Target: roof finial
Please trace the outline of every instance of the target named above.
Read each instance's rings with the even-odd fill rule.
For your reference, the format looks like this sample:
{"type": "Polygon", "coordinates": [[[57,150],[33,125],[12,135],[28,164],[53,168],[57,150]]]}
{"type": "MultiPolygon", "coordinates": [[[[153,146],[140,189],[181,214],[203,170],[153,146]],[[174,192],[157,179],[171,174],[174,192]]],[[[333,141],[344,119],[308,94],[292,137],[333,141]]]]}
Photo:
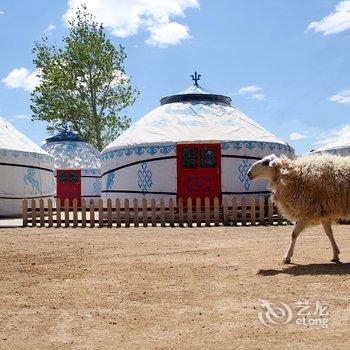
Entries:
{"type": "Polygon", "coordinates": [[[195,82],[194,85],[194,86],[199,87],[198,81],[200,80],[201,76],[200,74],[197,74],[196,70],[194,75],[191,75],[192,80],[195,82]]]}

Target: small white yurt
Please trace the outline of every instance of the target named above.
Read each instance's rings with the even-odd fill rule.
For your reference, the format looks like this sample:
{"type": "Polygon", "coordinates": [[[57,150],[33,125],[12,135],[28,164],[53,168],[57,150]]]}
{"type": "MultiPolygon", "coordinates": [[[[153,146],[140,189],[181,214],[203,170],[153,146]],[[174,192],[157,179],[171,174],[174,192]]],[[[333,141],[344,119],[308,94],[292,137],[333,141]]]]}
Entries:
{"type": "Polygon", "coordinates": [[[271,153],[290,156],[295,152],[288,144],[261,126],[232,106],[230,97],[210,93],[198,86],[197,81],[194,86],[184,92],[161,99],[161,106],[153,110],[133,125],[104,149],[101,155],[102,182],[102,198],[116,198],[132,200],[136,197],[140,202],[143,198],[169,199],[186,198],[212,198],[245,194],[264,194],[269,192],[264,181],[251,182],[246,174],[252,163],[271,153]]]}
{"type": "Polygon", "coordinates": [[[43,149],[53,156],[55,161],[56,193],[57,198],[61,198],[61,204],[67,197],[71,203],[74,198],[78,199],[79,204],[81,199],[85,199],[88,205],[90,199],[100,198],[101,190],[100,175],[101,171],[100,166],[100,152],[85,140],[75,133],[67,129],[54,136],[46,139],[46,143],[43,145],[43,149]]]}
{"type": "Polygon", "coordinates": [[[350,135],[345,135],[312,151],[311,152],[312,154],[325,153],[336,155],[345,156],[350,156],[350,135]]]}
{"type": "Polygon", "coordinates": [[[16,129],[8,122],[4,119],[0,117],[0,216],[19,216],[22,212],[22,198],[33,199],[31,198],[39,199],[40,198],[47,199],[54,196],[55,190],[53,157],[49,155],[41,148],[16,129]]]}

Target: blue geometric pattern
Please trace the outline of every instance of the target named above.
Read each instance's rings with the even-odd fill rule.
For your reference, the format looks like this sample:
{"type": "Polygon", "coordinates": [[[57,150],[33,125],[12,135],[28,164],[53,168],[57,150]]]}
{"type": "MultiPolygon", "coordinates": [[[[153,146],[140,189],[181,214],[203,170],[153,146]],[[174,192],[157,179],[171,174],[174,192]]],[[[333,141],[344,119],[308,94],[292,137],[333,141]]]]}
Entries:
{"type": "MultiPolygon", "coordinates": [[[[175,153],[176,149],[176,145],[172,144],[173,145],[169,145],[149,146],[141,146],[129,148],[122,148],[111,151],[107,151],[101,155],[101,159],[105,160],[117,157],[118,158],[125,156],[129,157],[135,154],[136,155],[140,156],[146,153],[153,156],[159,152],[164,155],[171,153],[175,153]]],[[[229,142],[221,143],[221,150],[227,150],[231,148],[238,150],[245,149],[252,150],[256,148],[262,150],[266,149],[272,152],[272,151],[277,150],[282,152],[287,155],[294,154],[293,148],[288,145],[284,145],[279,143],[271,142],[245,141],[233,141],[229,142]]]]}
{"type": "Polygon", "coordinates": [[[141,165],[140,169],[138,171],[138,185],[141,190],[143,193],[143,194],[147,193],[149,189],[152,185],[153,184],[152,179],[152,172],[149,170],[146,162],[143,162],[141,165]]]}
{"type": "Polygon", "coordinates": [[[238,168],[239,174],[239,179],[240,181],[243,185],[246,191],[248,191],[251,185],[251,182],[248,176],[247,177],[247,172],[251,166],[252,165],[249,161],[248,159],[242,159],[241,163],[238,168]]]}
{"type": "Polygon", "coordinates": [[[93,183],[93,188],[95,195],[99,196],[101,193],[101,185],[100,180],[96,178],[93,183]]]}

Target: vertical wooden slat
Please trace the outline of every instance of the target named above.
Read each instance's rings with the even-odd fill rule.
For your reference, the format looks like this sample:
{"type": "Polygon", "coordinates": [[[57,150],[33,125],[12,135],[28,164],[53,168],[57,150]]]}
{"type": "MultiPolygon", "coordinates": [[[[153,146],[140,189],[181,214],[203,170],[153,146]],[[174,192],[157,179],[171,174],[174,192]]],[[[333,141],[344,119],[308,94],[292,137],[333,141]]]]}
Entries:
{"type": "Polygon", "coordinates": [[[86,227],[86,204],[85,199],[82,199],[81,202],[81,219],[82,223],[81,225],[82,227],[86,227]]]}
{"type": "Polygon", "coordinates": [[[271,195],[268,199],[268,216],[269,224],[272,225],[273,225],[273,205],[271,195]]]}
{"type": "Polygon", "coordinates": [[[121,205],[120,200],[118,197],[116,200],[116,226],[117,228],[121,227],[121,205]]]}
{"type": "Polygon", "coordinates": [[[90,202],[90,226],[91,228],[95,227],[95,204],[93,199],[91,199],[90,202]]]}
{"type": "Polygon", "coordinates": [[[31,202],[31,210],[32,222],[32,226],[35,227],[36,225],[36,203],[35,199],[32,199],[31,202]]]}
{"type": "Polygon", "coordinates": [[[28,203],[27,199],[23,199],[22,204],[22,213],[23,223],[23,227],[27,227],[28,225],[28,203]]]}
{"type": "Polygon", "coordinates": [[[196,209],[196,223],[197,227],[201,227],[201,199],[198,197],[197,197],[195,202],[196,206],[195,211],[196,209]]]}
{"type": "Polygon", "coordinates": [[[107,201],[107,225],[110,229],[113,225],[112,212],[112,202],[111,198],[108,198],[107,201]]]}
{"type": "Polygon", "coordinates": [[[45,215],[44,200],[41,198],[39,201],[39,206],[40,212],[39,210],[40,216],[40,227],[44,227],[45,225],[45,215]]]}
{"type": "Polygon", "coordinates": [[[57,227],[61,227],[61,202],[60,198],[57,198],[56,201],[56,225],[57,227]]]}
{"type": "Polygon", "coordinates": [[[125,227],[130,227],[130,217],[129,200],[126,198],[125,197],[124,203],[124,207],[125,223],[125,227]]]}
{"type": "Polygon", "coordinates": [[[232,222],[233,226],[237,226],[237,198],[238,197],[234,196],[232,198],[232,222]]]}
{"type": "Polygon", "coordinates": [[[48,200],[48,225],[49,227],[53,227],[53,207],[52,200],[50,197],[48,200]]]}
{"type": "Polygon", "coordinates": [[[103,200],[100,198],[98,201],[98,217],[99,215],[98,219],[100,229],[102,226],[103,228],[104,222],[104,215],[103,200]]]}
{"type": "Polygon", "coordinates": [[[224,225],[227,225],[229,222],[228,207],[228,203],[227,198],[228,197],[224,196],[223,201],[223,221],[224,225]]]}
{"type": "Polygon", "coordinates": [[[255,195],[251,195],[250,200],[250,204],[251,220],[251,225],[254,226],[255,226],[256,222],[256,202],[255,195]]]}
{"type": "Polygon", "coordinates": [[[193,225],[192,208],[193,210],[192,205],[192,199],[189,197],[187,200],[187,221],[188,227],[192,227],[193,225]]]}
{"type": "Polygon", "coordinates": [[[164,227],[165,227],[165,205],[164,200],[162,197],[160,200],[160,218],[161,226],[164,227]]]}
{"type": "Polygon", "coordinates": [[[139,222],[138,205],[138,201],[135,197],[133,201],[134,217],[134,227],[139,227],[139,222]]]}
{"type": "Polygon", "coordinates": [[[246,216],[246,196],[244,195],[242,195],[241,200],[241,217],[242,225],[245,226],[246,226],[247,219],[246,216]]]}
{"type": "Polygon", "coordinates": [[[183,200],[184,199],[180,198],[178,200],[178,218],[179,226],[182,227],[183,227],[184,219],[183,204],[183,200]]]}
{"type": "Polygon", "coordinates": [[[260,225],[264,225],[265,223],[265,203],[264,196],[260,195],[259,198],[259,221],[260,225]]]}
{"type": "Polygon", "coordinates": [[[148,210],[147,205],[148,207],[147,199],[145,198],[143,198],[142,203],[142,215],[143,227],[148,227],[148,210]]]}
{"type": "Polygon", "coordinates": [[[73,227],[78,227],[78,202],[77,198],[74,198],[72,203],[73,211],[73,227]]]}
{"type": "Polygon", "coordinates": [[[169,201],[169,218],[170,226],[173,227],[174,227],[175,216],[174,213],[174,202],[173,198],[170,198],[169,201]]]}
{"type": "Polygon", "coordinates": [[[220,215],[219,200],[216,196],[214,199],[214,222],[215,226],[219,226],[220,222],[220,215]]]}
{"type": "Polygon", "coordinates": [[[157,224],[157,214],[156,201],[153,197],[151,200],[151,215],[152,227],[155,227],[157,224]]]}
{"type": "Polygon", "coordinates": [[[205,199],[205,223],[207,227],[210,227],[210,221],[211,217],[210,208],[210,200],[207,196],[205,199]]]}
{"type": "Polygon", "coordinates": [[[64,201],[64,205],[65,221],[65,227],[69,227],[70,218],[68,217],[70,216],[69,209],[69,200],[67,197],[64,201]]]}

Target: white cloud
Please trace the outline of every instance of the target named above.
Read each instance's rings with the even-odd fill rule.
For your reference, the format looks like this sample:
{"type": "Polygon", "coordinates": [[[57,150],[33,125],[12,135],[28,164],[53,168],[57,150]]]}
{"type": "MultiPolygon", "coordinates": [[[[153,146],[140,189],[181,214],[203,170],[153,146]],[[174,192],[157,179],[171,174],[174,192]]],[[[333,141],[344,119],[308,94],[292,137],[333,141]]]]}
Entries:
{"type": "Polygon", "coordinates": [[[163,24],[157,25],[149,29],[151,34],[148,40],[145,42],[153,46],[165,47],[169,45],[175,45],[179,44],[182,40],[191,38],[188,32],[188,27],[184,25],[174,22],[171,22],[163,24]]]}
{"type": "Polygon", "coordinates": [[[247,86],[240,88],[238,92],[239,94],[256,93],[262,90],[262,88],[255,85],[250,85],[248,86],[247,86]]]}
{"type": "Polygon", "coordinates": [[[343,90],[338,93],[337,94],[330,97],[329,100],[337,103],[344,104],[350,104],[350,89],[346,90],[343,90]]]}
{"type": "Polygon", "coordinates": [[[296,132],[292,132],[289,136],[290,140],[294,141],[302,139],[307,138],[307,135],[296,132]]]}
{"type": "Polygon", "coordinates": [[[16,115],[15,118],[21,120],[31,120],[31,116],[27,115],[16,115]]]}
{"type": "Polygon", "coordinates": [[[146,41],[147,44],[161,47],[179,44],[182,40],[190,37],[187,27],[172,20],[175,17],[184,17],[185,11],[189,8],[199,8],[199,0],[97,0],[68,0],[68,8],[63,18],[66,23],[73,18],[77,7],[84,3],[86,4],[88,10],[96,16],[97,20],[103,22],[104,26],[110,30],[112,35],[124,38],[135,34],[144,29],[150,33],[150,37],[146,41]]]}
{"type": "Polygon", "coordinates": [[[253,93],[252,98],[257,100],[262,101],[266,100],[266,98],[264,94],[254,94],[253,93]]]}
{"type": "Polygon", "coordinates": [[[322,145],[328,144],[336,141],[339,142],[349,142],[350,138],[350,124],[348,124],[344,126],[337,130],[333,130],[329,132],[325,132],[320,135],[317,139],[315,143],[315,144],[322,145]]]}
{"type": "Polygon", "coordinates": [[[251,98],[259,101],[263,101],[266,100],[266,96],[261,92],[262,90],[262,88],[258,86],[254,85],[247,85],[249,86],[245,86],[239,89],[237,93],[233,94],[236,95],[246,95],[251,98]]]}
{"type": "Polygon", "coordinates": [[[323,33],[323,35],[336,34],[350,29],[350,0],[345,0],[336,5],[335,11],[329,15],[318,21],[311,22],[307,29],[308,30],[314,30],[312,31],[323,33]]]}
{"type": "Polygon", "coordinates": [[[50,34],[52,32],[56,29],[56,26],[54,24],[50,24],[44,31],[44,33],[50,34]]]}
{"type": "Polygon", "coordinates": [[[0,9],[0,15],[4,15],[6,13],[4,11],[0,9]]]}
{"type": "Polygon", "coordinates": [[[22,67],[21,68],[17,68],[11,71],[6,77],[2,79],[2,81],[7,87],[14,88],[21,88],[27,91],[31,91],[38,85],[40,81],[39,74],[39,70],[36,70],[30,73],[26,68],[22,67]]]}

